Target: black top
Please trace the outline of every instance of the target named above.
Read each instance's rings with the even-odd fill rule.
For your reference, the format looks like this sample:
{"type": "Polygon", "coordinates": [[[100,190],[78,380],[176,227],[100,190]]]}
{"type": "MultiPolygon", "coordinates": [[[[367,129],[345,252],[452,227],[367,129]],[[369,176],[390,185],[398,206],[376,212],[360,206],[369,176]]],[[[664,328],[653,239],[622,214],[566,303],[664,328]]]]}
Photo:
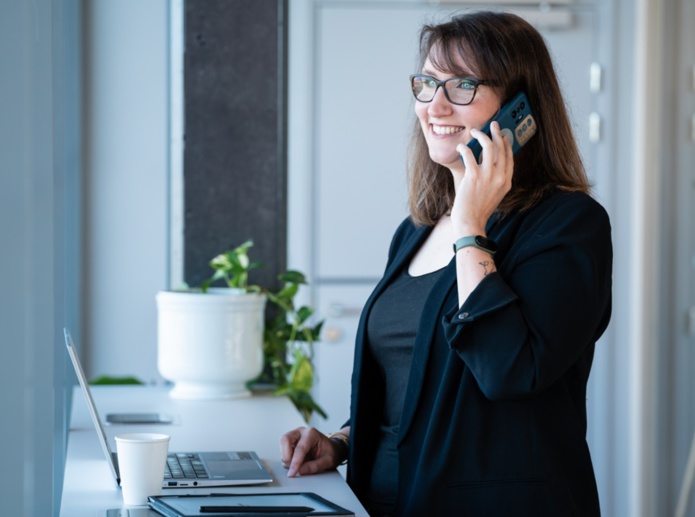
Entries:
{"type": "Polygon", "coordinates": [[[384,411],[379,427],[379,447],[375,455],[372,469],[369,496],[371,510],[386,513],[391,510],[396,498],[398,464],[396,446],[399,423],[418,324],[426,298],[442,270],[418,276],[411,276],[404,267],[403,271],[375,302],[367,324],[367,330],[371,351],[379,367],[385,388],[384,411]]]}

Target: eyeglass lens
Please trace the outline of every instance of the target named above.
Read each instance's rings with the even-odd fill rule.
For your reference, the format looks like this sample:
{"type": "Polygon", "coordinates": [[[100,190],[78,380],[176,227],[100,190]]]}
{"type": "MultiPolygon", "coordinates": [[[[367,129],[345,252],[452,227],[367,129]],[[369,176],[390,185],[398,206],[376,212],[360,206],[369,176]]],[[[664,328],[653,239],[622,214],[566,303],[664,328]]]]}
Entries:
{"type": "Polygon", "coordinates": [[[418,101],[425,102],[429,102],[433,100],[437,89],[440,85],[444,87],[447,98],[452,103],[464,105],[469,104],[473,99],[477,85],[473,80],[465,78],[451,78],[441,82],[432,77],[423,75],[417,75],[412,77],[412,88],[414,96],[418,101]]]}

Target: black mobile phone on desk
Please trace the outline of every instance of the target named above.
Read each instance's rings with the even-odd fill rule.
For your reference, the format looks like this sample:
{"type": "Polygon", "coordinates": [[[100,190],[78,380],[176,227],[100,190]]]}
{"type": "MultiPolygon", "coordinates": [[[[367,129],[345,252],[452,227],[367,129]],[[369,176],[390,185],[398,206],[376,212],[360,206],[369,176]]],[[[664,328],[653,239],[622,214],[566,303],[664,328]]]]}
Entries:
{"type": "MultiPolygon", "coordinates": [[[[507,136],[512,143],[513,154],[517,153],[531,138],[537,131],[537,125],[529,103],[525,93],[521,90],[508,102],[503,105],[498,112],[481,130],[484,133],[491,138],[490,124],[495,120],[499,123],[502,134],[507,136]]],[[[472,151],[476,161],[481,162],[482,147],[477,139],[473,138],[467,145],[472,151]]]]}

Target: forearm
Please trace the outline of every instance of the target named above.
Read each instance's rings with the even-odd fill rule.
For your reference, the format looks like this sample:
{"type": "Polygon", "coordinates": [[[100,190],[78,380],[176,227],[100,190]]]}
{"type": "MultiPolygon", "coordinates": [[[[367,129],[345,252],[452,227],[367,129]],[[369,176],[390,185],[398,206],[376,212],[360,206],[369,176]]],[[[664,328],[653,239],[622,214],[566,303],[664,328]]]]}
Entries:
{"type": "Polygon", "coordinates": [[[461,307],[471,293],[486,276],[496,271],[496,266],[493,257],[488,252],[472,246],[468,246],[459,250],[456,254],[457,284],[459,307],[461,307]]]}

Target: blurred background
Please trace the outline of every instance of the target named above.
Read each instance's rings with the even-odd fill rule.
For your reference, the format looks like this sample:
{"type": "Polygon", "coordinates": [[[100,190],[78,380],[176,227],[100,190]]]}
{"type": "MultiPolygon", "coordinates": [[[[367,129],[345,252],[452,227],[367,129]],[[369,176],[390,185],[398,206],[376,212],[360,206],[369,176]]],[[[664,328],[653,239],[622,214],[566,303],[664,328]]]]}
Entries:
{"type": "Polygon", "coordinates": [[[347,416],[353,340],[361,306],[382,272],[391,235],[406,213],[405,151],[414,118],[407,77],[416,70],[417,33],[423,22],[443,20],[454,12],[484,8],[507,10],[523,15],[542,32],[552,52],[595,195],[612,217],[614,250],[614,311],[610,327],[597,347],[588,395],[589,433],[604,516],[663,516],[675,513],[695,427],[695,274],[695,34],[695,3],[691,0],[422,1],[418,0],[3,0],[0,4],[0,318],[2,329],[0,369],[1,439],[17,474],[0,489],[11,515],[52,515],[59,507],[71,382],[62,342],[62,326],[71,328],[89,377],[129,375],[151,384],[164,383],[157,369],[156,292],[188,283],[195,286],[212,273],[206,263],[216,254],[253,237],[252,259],[265,263],[257,282],[273,283],[276,273],[290,267],[306,272],[311,284],[301,295],[325,322],[322,340],[316,347],[317,381],[315,396],[330,416],[312,423],[326,432],[338,429],[347,416]]]}

